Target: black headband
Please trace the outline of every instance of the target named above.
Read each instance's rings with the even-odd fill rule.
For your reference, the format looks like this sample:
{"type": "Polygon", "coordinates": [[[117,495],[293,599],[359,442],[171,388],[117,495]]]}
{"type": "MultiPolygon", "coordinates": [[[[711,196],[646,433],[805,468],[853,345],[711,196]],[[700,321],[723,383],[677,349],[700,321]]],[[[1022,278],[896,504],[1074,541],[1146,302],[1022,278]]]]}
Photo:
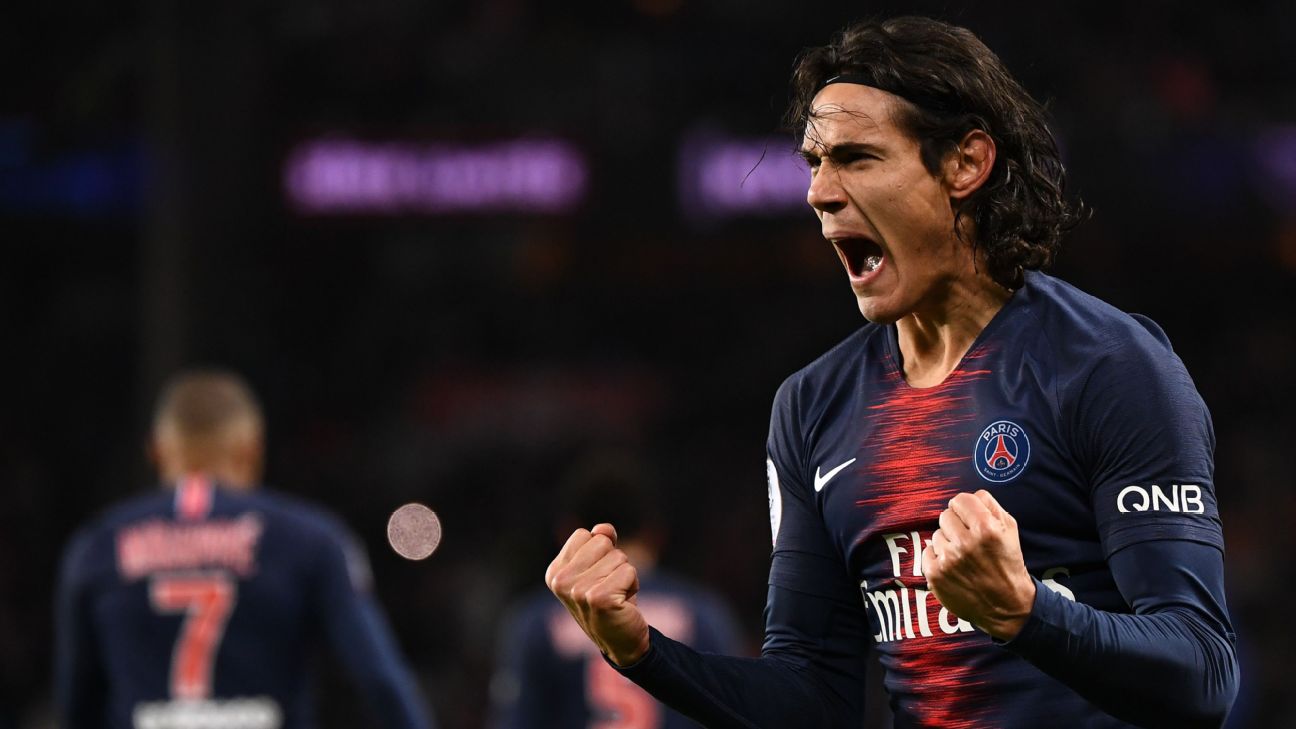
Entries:
{"type": "Polygon", "coordinates": [[[869,86],[877,88],[876,82],[872,77],[860,74],[842,74],[828,79],[822,84],[825,86],[837,83],[849,83],[869,86]]]}
{"type": "Polygon", "coordinates": [[[952,113],[956,110],[943,100],[934,97],[903,92],[884,84],[879,83],[877,78],[863,74],[841,74],[825,80],[820,89],[838,83],[847,83],[868,86],[897,96],[923,109],[946,114],[952,113]]]}

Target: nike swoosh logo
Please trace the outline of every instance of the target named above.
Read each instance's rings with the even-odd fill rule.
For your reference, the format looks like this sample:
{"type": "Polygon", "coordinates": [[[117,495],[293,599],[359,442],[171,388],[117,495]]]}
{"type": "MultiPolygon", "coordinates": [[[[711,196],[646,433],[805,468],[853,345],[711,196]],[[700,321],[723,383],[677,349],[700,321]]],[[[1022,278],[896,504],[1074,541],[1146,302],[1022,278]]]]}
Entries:
{"type": "Polygon", "coordinates": [[[816,472],[814,478],[814,490],[819,493],[830,480],[836,476],[842,470],[856,461],[855,457],[831,469],[827,474],[821,475],[819,467],[816,468],[816,472]]]}

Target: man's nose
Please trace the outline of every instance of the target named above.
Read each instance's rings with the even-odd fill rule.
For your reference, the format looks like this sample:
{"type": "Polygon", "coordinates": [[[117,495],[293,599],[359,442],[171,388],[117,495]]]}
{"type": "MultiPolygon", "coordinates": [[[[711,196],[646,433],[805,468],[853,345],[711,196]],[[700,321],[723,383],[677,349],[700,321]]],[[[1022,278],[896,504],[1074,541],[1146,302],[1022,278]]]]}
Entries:
{"type": "Polygon", "coordinates": [[[822,167],[812,175],[807,194],[807,203],[818,211],[830,213],[840,210],[846,203],[846,196],[840,180],[839,173],[834,169],[822,167]]]}

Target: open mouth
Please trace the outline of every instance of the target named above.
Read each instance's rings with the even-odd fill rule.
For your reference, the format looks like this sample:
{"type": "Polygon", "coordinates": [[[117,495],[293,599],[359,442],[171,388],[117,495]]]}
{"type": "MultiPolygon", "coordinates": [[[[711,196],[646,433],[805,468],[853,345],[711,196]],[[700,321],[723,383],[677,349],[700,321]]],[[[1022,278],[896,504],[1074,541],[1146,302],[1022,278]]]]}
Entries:
{"type": "Polygon", "coordinates": [[[851,278],[862,278],[875,271],[882,265],[884,258],[884,252],[880,245],[873,241],[866,238],[845,238],[832,241],[851,278]]]}

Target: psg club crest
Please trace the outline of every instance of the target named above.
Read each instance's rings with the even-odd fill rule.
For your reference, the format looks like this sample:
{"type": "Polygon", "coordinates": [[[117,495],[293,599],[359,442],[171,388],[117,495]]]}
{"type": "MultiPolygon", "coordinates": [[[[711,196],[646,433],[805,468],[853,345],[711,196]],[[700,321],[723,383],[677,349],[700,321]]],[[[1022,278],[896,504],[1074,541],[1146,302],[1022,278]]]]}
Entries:
{"type": "Polygon", "coordinates": [[[1022,473],[1028,463],[1030,452],[1029,440],[1023,428],[1011,421],[999,420],[986,427],[978,438],[973,456],[975,467],[982,478],[993,483],[1004,483],[1012,480],[1022,473]]]}

